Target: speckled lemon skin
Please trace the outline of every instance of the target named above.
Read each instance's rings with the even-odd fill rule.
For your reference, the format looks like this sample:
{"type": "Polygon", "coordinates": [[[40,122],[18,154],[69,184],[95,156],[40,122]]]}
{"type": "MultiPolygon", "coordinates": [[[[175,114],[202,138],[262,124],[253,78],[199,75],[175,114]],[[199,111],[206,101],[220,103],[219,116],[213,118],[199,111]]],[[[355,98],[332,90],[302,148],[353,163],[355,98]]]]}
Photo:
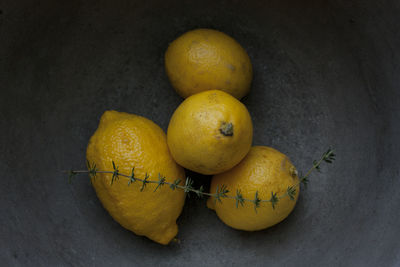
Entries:
{"type": "Polygon", "coordinates": [[[172,155],[176,162],[182,166],[193,171],[207,175],[219,173],[226,171],[236,165],[243,159],[250,149],[252,141],[253,131],[252,123],[250,115],[246,107],[238,100],[225,92],[217,90],[210,90],[189,97],[177,108],[172,117],[169,124],[167,134],[167,141],[172,155]],[[225,136],[220,130],[222,123],[231,123],[233,126],[233,136],[225,136]]]}
{"type": "MultiPolygon", "coordinates": [[[[226,172],[213,176],[211,183],[210,192],[215,192],[217,185],[226,185],[234,196],[239,188],[244,198],[250,199],[254,199],[257,190],[260,199],[271,199],[271,191],[280,196],[284,194],[289,186],[297,185],[299,181],[297,174],[293,174],[294,167],[287,156],[272,148],[263,146],[256,146],[251,148],[250,152],[237,166],[226,172]]],[[[221,203],[217,202],[211,197],[206,204],[209,208],[215,210],[218,216],[224,223],[233,228],[241,230],[252,231],[261,230],[277,224],[286,218],[294,208],[299,195],[298,186],[296,192],[295,199],[291,200],[288,196],[279,200],[274,210],[269,202],[262,203],[255,213],[254,204],[250,202],[245,202],[243,206],[236,207],[236,203],[234,199],[223,199],[221,203]]]]}
{"type": "Polygon", "coordinates": [[[185,33],[172,42],[169,46],[165,54],[165,64],[166,72],[173,86],[179,95],[185,98],[191,95],[207,90],[211,90],[215,89],[224,91],[239,99],[246,95],[249,92],[253,75],[251,62],[249,56],[239,43],[229,36],[219,31],[208,29],[197,29],[185,33]]]}
{"type": "MultiPolygon", "coordinates": [[[[120,173],[130,175],[134,166],[135,177],[143,179],[146,173],[154,180],[158,180],[158,174],[165,176],[167,182],[172,182],[176,179],[182,179],[182,185],[185,180],[184,170],[173,161],[166,142],[166,136],[162,129],[151,121],[143,117],[115,111],[106,111],[102,116],[97,130],[90,139],[87,149],[87,161],[96,164],[99,170],[113,170],[112,161],[118,166],[120,173]]],[[[114,219],[124,227],[138,235],[143,235],[161,244],[168,244],[176,235],[178,231],[176,220],[180,214],[184,204],[185,196],[183,190],[172,190],[165,185],[154,192],[156,184],[147,184],[146,188],[141,192],[141,182],[135,182],[128,186],[128,178],[122,176],[111,185],[111,174],[99,174],[91,181],[97,195],[104,207],[114,219]]]]}

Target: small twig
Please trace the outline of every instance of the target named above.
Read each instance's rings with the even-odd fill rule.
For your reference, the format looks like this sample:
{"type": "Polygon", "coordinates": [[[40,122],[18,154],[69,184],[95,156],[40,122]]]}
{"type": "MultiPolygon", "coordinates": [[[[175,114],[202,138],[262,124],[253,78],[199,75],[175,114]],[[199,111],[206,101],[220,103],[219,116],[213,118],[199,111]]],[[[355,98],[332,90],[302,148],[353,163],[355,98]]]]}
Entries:
{"type": "Polygon", "coordinates": [[[145,179],[134,177],[134,167],[130,176],[119,172],[118,168],[113,161],[112,163],[114,171],[104,171],[98,170],[95,163],[91,164],[87,162],[88,170],[73,170],[67,171],[69,175],[68,181],[71,182],[73,177],[78,174],[87,173],[94,179],[96,178],[97,174],[112,174],[111,184],[120,177],[124,177],[129,179],[128,184],[138,182],[142,183],[140,191],[144,190],[147,184],[158,184],[154,191],[167,184],[173,190],[180,189],[187,193],[191,192],[200,197],[206,196],[213,197],[215,201],[222,202],[223,198],[228,199],[232,199],[236,201],[236,207],[243,206],[245,201],[253,203],[256,212],[261,203],[270,202],[274,210],[280,200],[288,196],[292,200],[294,200],[297,191],[301,184],[307,185],[310,174],[315,170],[320,171],[320,166],[322,162],[331,163],[335,160],[335,155],[333,150],[330,147],[322,156],[319,160],[314,160],[313,165],[304,176],[299,177],[299,182],[292,186],[289,186],[284,194],[278,196],[276,192],[271,192],[271,199],[260,199],[258,196],[258,190],[255,194],[254,199],[243,198],[240,188],[236,190],[236,195],[228,195],[229,191],[226,185],[217,186],[215,193],[208,193],[204,192],[204,187],[202,186],[198,189],[193,188],[194,181],[191,178],[187,177],[185,185],[181,185],[181,179],[178,179],[173,182],[167,182],[165,177],[159,174],[158,181],[148,179],[150,178],[146,172],[145,179]]]}

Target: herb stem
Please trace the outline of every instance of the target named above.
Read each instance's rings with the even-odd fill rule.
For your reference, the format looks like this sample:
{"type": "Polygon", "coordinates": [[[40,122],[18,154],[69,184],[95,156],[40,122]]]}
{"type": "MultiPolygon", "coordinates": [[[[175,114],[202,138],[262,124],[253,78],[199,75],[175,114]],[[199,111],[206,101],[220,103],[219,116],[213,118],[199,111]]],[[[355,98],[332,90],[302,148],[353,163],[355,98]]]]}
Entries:
{"type": "Polygon", "coordinates": [[[157,188],[153,191],[156,191],[161,185],[169,185],[171,189],[178,188],[184,190],[185,193],[191,192],[196,194],[200,197],[205,196],[212,197],[221,202],[221,198],[234,199],[238,208],[239,202],[242,206],[244,202],[252,202],[256,210],[259,206],[259,202],[270,202],[275,210],[276,205],[282,198],[289,197],[293,201],[296,194],[296,190],[299,190],[301,183],[306,185],[309,177],[314,170],[320,171],[320,166],[323,162],[332,163],[335,159],[335,155],[333,150],[329,148],[318,161],[314,160],[313,165],[307,172],[305,175],[299,178],[299,182],[292,186],[288,187],[287,191],[279,196],[277,196],[277,193],[271,192],[271,199],[258,199],[258,191],[257,191],[254,199],[244,198],[243,197],[240,190],[237,190],[236,196],[228,195],[229,191],[225,185],[217,186],[217,189],[215,193],[209,193],[203,192],[203,188],[202,186],[198,189],[192,188],[193,181],[188,177],[185,185],[181,185],[179,179],[172,182],[165,181],[165,177],[163,177],[159,173],[159,180],[149,180],[150,177],[146,174],[144,179],[134,177],[134,169],[132,169],[132,175],[127,175],[119,172],[113,161],[113,165],[114,171],[107,171],[97,170],[96,166],[93,162],[92,166],[88,161],[88,170],[77,170],[63,171],[69,173],[69,180],[71,181],[72,177],[78,174],[87,173],[89,174],[91,178],[96,178],[96,174],[112,174],[111,184],[120,177],[124,177],[129,179],[128,186],[133,182],[138,182],[142,183],[141,192],[145,188],[146,184],[158,184],[157,188]]]}

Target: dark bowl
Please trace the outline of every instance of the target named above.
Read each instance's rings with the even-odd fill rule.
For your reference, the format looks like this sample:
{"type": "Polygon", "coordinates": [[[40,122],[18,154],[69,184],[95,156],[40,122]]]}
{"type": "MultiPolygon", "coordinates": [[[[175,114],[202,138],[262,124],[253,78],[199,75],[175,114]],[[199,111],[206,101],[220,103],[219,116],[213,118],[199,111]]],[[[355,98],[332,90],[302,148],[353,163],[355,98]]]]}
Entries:
{"type": "MultiPolygon", "coordinates": [[[[342,0],[308,1],[102,1],[18,1],[6,0],[0,3],[0,132],[1,144],[0,167],[1,173],[0,188],[0,261],[3,266],[199,266],[400,266],[400,181],[398,157],[400,150],[400,6],[399,1],[342,0]],[[248,51],[254,67],[254,77],[251,92],[244,100],[254,121],[254,144],[271,146],[288,155],[299,170],[304,170],[331,145],[336,149],[337,159],[333,165],[323,165],[321,174],[313,174],[308,187],[303,189],[295,210],[285,221],[267,230],[251,232],[233,230],[221,222],[213,211],[206,209],[205,200],[189,198],[178,221],[180,243],[163,246],[125,230],[110,217],[98,200],[87,176],[78,176],[70,186],[63,170],[85,168],[85,149],[103,111],[111,109],[138,114],[153,120],[166,130],[170,116],[182,100],[173,90],[165,74],[163,57],[168,44],[185,31],[200,27],[218,29],[234,37],[248,51]]],[[[198,184],[208,185],[211,178],[192,174],[198,184]]]]}

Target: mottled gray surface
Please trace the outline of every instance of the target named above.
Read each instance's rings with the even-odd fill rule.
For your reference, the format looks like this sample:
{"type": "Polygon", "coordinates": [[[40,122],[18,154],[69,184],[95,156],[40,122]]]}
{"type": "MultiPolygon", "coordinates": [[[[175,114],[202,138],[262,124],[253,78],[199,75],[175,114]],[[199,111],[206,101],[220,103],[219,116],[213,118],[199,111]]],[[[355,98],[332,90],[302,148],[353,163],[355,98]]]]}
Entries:
{"type": "MultiPolygon", "coordinates": [[[[2,266],[155,266],[245,265],[266,266],[400,266],[400,198],[399,192],[400,110],[400,29],[399,25],[400,5],[397,0],[379,1],[345,0],[307,1],[127,1],[22,1],[2,0],[0,4],[0,188],[0,261],[2,266]],[[250,95],[243,99],[254,119],[254,144],[272,146],[289,155],[297,167],[303,170],[331,144],[337,149],[338,159],[334,165],[323,167],[323,174],[314,176],[308,188],[302,191],[297,207],[286,221],[270,229],[253,233],[237,231],[225,226],[214,213],[205,207],[205,201],[189,199],[179,220],[181,244],[162,246],[126,231],[110,218],[99,202],[86,176],[78,177],[72,185],[67,185],[67,177],[59,170],[84,167],[86,145],[102,113],[109,108],[147,116],[166,129],[169,118],[181,100],[168,83],[163,66],[163,55],[168,43],[185,31],[198,27],[212,27],[230,34],[247,49],[254,65],[254,81],[250,95]]],[[[197,177],[197,184],[208,182],[209,177],[197,177]]]]}

